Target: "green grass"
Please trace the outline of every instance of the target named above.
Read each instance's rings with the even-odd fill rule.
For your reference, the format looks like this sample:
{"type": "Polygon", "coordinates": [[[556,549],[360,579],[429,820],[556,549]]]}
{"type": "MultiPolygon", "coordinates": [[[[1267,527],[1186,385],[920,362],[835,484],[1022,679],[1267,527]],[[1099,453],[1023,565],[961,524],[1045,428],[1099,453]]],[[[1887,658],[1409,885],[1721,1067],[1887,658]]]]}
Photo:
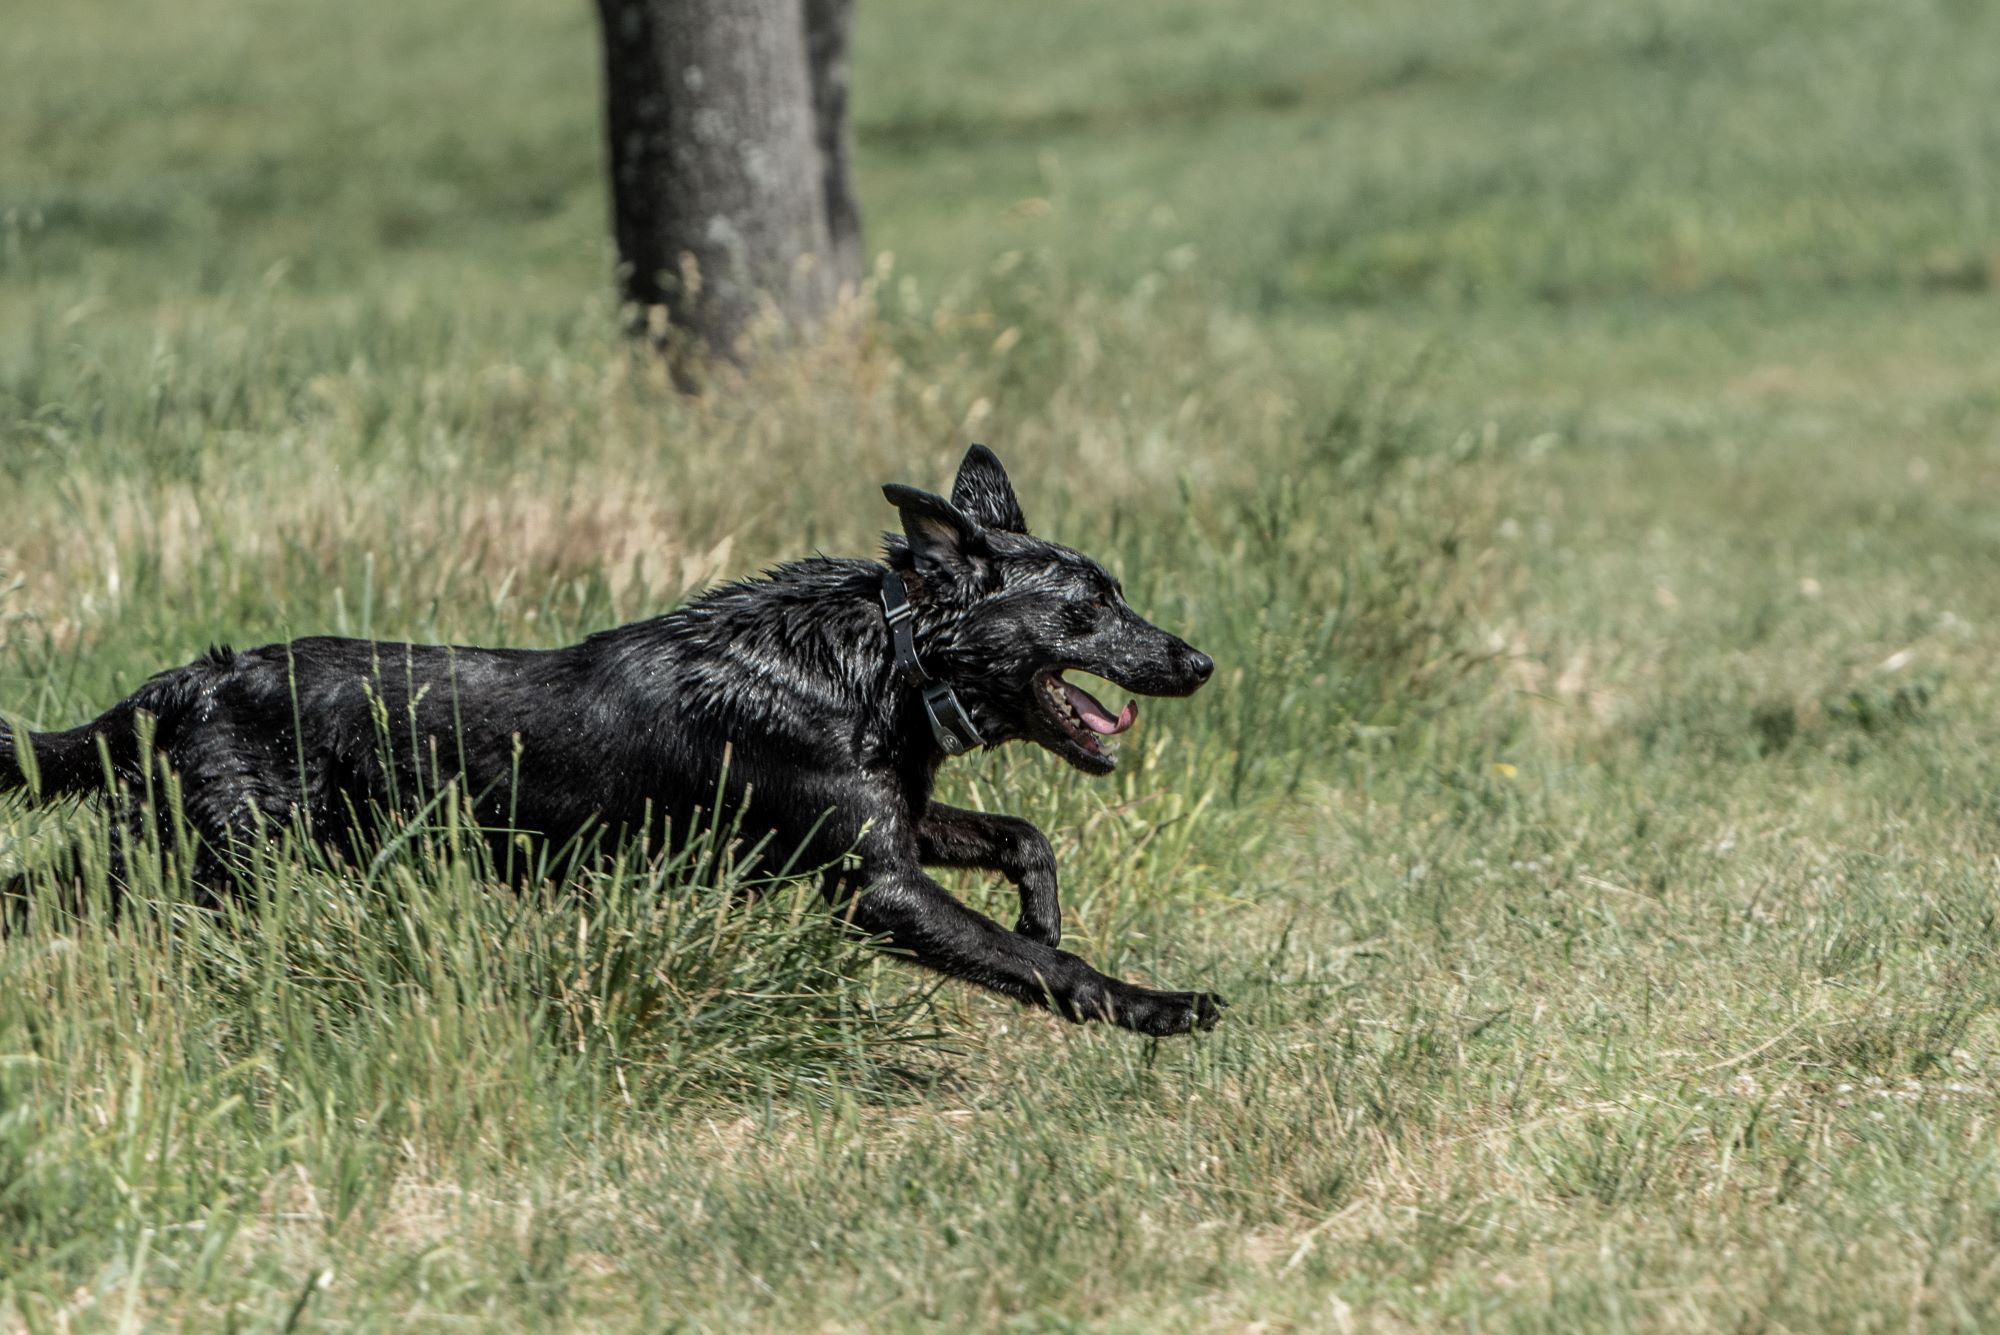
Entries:
{"type": "MultiPolygon", "coordinates": [[[[1024,751],[955,766],[952,796],[1038,820],[1058,847],[1074,944],[1107,969],[1236,1001],[1212,1036],[1156,1045],[1014,1009],[856,949],[795,889],[739,904],[727,864],[628,865],[529,900],[497,892],[447,816],[360,876],[277,856],[226,915],[196,913],[166,864],[124,922],[58,912],[56,876],[38,870],[38,921],[0,941],[0,1328],[237,1327],[1281,1329],[1985,1329],[2000,1321],[2000,687],[2000,404],[1998,10],[1974,3],[1159,3],[1135,9],[864,0],[855,74],[862,191],[879,275],[858,341],[764,368],[741,391],[682,401],[614,338],[588,7],[562,2],[132,7],[29,0],[0,41],[0,711],[65,726],[207,645],[322,631],[543,645],[674,605],[695,588],[793,554],[868,550],[888,518],[876,482],[940,483],[967,437],[1000,449],[1037,527],[1107,557],[1140,606],[1217,656],[1219,678],[1194,699],[1150,705],[1120,775],[1092,783],[1024,751]]],[[[34,813],[0,808],[0,868],[45,867],[58,840],[102,840],[89,812],[34,813]]],[[[1005,887],[963,877],[967,898],[1005,912],[1005,887]]]]}

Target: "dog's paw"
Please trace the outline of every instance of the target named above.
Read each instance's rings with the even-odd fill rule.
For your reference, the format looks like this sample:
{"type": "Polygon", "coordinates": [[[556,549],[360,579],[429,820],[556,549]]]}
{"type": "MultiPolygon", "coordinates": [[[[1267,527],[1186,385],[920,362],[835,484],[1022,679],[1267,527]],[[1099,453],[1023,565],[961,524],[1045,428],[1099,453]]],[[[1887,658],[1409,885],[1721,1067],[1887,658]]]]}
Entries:
{"type": "Polygon", "coordinates": [[[1058,909],[1046,915],[1030,915],[1023,912],[1013,929],[1018,936],[1054,948],[1060,944],[1062,933],[1061,917],[1058,909]]]}
{"type": "Polygon", "coordinates": [[[1130,999],[1116,1015],[1117,1022],[1123,1027],[1152,1036],[1165,1037],[1212,1029],[1229,1004],[1218,995],[1204,992],[1159,992],[1145,991],[1130,999]]]}

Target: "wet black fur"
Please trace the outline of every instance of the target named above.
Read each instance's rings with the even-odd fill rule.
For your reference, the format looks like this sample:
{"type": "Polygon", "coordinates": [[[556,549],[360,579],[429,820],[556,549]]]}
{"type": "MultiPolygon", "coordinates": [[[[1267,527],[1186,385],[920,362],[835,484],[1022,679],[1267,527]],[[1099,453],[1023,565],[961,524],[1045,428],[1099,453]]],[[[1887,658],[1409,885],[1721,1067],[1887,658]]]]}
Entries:
{"type": "MultiPolygon", "coordinates": [[[[179,778],[187,823],[199,837],[196,878],[226,888],[233,847],[299,820],[322,845],[346,854],[366,846],[384,812],[409,814],[456,779],[503,859],[529,831],[548,849],[648,835],[661,848],[722,806],[745,839],[763,838],[771,866],[825,867],[823,889],[840,914],[929,967],[1079,1020],[1106,1019],[1147,1034],[1175,1034],[1214,1023],[1221,1000],[1205,993],[1156,991],[1108,977],[1062,949],[1056,866],[1048,840],[1027,820],[954,808],[930,800],[943,757],[914,692],[898,683],[879,595],[885,567],[869,560],[815,557],[710,592],[679,610],[548,651],[429,646],[317,637],[237,653],[222,649],[157,676],[95,721],[64,732],[29,734],[42,799],[104,791],[107,756],[129,826],[147,820],[138,725],[149,718],[154,752],[179,778]],[[962,904],[923,871],[927,865],[998,870],[1019,889],[1021,915],[1011,932],[962,904]]],[[[905,529],[885,552],[911,589],[918,652],[932,675],[951,684],[989,746],[1025,737],[1098,774],[1115,761],[1064,731],[1043,696],[1042,676],[1063,668],[1095,673],[1139,695],[1187,695],[1209,677],[1210,660],[1129,608],[1115,579],[1082,553],[1031,536],[1003,467],[988,449],[971,447],[948,500],[906,487],[885,487],[905,529]]],[[[0,727],[0,789],[26,787],[14,740],[0,727]]]]}

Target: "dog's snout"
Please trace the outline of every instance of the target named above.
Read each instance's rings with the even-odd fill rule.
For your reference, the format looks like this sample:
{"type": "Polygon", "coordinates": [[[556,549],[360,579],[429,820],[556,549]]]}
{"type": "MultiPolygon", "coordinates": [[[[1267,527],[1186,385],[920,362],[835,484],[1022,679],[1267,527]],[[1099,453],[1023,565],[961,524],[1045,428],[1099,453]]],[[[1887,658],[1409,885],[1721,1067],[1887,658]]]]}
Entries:
{"type": "Polygon", "coordinates": [[[1190,649],[1187,661],[1187,666],[1197,685],[1204,683],[1212,676],[1214,664],[1212,659],[1199,651],[1190,649]]]}

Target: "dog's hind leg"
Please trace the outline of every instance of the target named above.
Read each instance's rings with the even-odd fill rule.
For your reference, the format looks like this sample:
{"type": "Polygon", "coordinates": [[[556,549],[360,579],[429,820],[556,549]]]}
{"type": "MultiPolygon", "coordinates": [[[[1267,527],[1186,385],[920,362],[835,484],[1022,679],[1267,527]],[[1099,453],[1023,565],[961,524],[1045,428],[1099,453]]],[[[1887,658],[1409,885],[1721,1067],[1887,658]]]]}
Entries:
{"type": "Polygon", "coordinates": [[[30,904],[39,897],[61,915],[77,916],[99,906],[115,917],[122,909],[126,892],[126,833],[115,820],[108,830],[94,832],[78,830],[59,833],[49,846],[39,848],[19,870],[0,878],[0,903],[5,903],[5,925],[0,932],[21,929],[28,923],[30,904]],[[101,896],[92,893],[93,884],[101,887],[101,896]]]}
{"type": "MultiPolygon", "coordinates": [[[[1213,1027],[1225,1002],[1209,993],[1157,991],[1111,978],[1073,954],[1011,932],[956,900],[915,865],[875,862],[865,859],[858,875],[865,887],[841,912],[862,931],[881,936],[922,965],[1028,1003],[1049,1007],[1071,1021],[1107,1020],[1140,1033],[1163,1037],[1213,1027]]],[[[835,881],[828,888],[838,903],[848,881],[835,881]]]]}
{"type": "Polygon", "coordinates": [[[923,865],[987,870],[1001,873],[1018,889],[1021,914],[1014,930],[1021,936],[1052,947],[1060,944],[1062,924],[1056,859],[1049,841],[1033,823],[1017,817],[984,813],[933,802],[917,829],[919,855],[923,865]]]}

